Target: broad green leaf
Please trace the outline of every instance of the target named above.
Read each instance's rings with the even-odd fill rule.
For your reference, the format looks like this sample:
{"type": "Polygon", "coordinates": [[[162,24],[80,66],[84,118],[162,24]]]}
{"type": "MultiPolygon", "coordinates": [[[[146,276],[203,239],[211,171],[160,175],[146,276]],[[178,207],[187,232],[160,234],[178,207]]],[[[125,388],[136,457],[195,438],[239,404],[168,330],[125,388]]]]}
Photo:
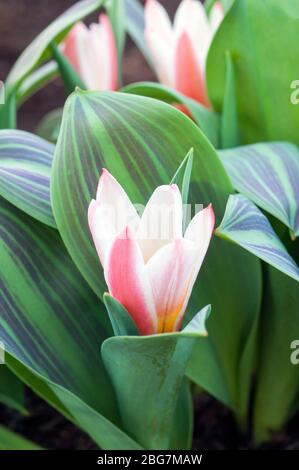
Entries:
{"type": "Polygon", "coordinates": [[[132,39],[135,43],[146,59],[149,65],[152,63],[150,54],[145,42],[144,33],[145,26],[144,21],[144,9],[139,0],[123,0],[124,4],[126,27],[127,31],[132,39]]]}
{"type": "Polygon", "coordinates": [[[291,257],[282,243],[272,228],[268,220],[256,206],[243,195],[234,195],[229,197],[227,206],[224,217],[219,227],[217,228],[216,233],[221,236],[236,243],[263,260],[299,282],[299,267],[291,257]]]}
{"type": "Polygon", "coordinates": [[[4,426],[0,425],[0,450],[42,450],[42,448],[36,444],[32,442],[20,435],[13,432],[4,426]]]}
{"type": "MultiPolygon", "coordinates": [[[[173,430],[177,428],[178,424],[175,420],[175,410],[177,406],[187,364],[196,341],[200,340],[201,336],[206,335],[206,331],[201,323],[201,329],[197,332],[188,330],[177,333],[164,334],[147,336],[121,336],[107,339],[102,346],[102,356],[115,388],[125,429],[127,433],[137,440],[147,449],[170,449],[173,430]]],[[[184,421],[179,424],[187,430],[192,426],[192,415],[186,415],[184,421]]],[[[191,443],[185,438],[178,449],[188,449],[191,443]]],[[[205,317],[211,307],[207,307],[197,315],[205,317]]],[[[186,437],[190,436],[190,432],[186,431],[186,437]]]]}
{"type": "Polygon", "coordinates": [[[0,402],[6,405],[15,409],[24,415],[28,413],[25,406],[24,387],[21,381],[10,371],[6,365],[2,364],[0,366],[0,402]]]}
{"type": "Polygon", "coordinates": [[[7,200],[33,217],[42,222],[53,227],[56,227],[55,221],[53,217],[50,201],[50,174],[54,150],[54,146],[48,142],[34,135],[23,131],[15,130],[2,130],[0,133],[0,195],[7,200]]]}
{"type": "Polygon", "coordinates": [[[1,261],[0,270],[1,289],[0,300],[0,339],[4,344],[8,357],[12,356],[14,367],[8,359],[6,364],[25,381],[57,406],[61,408],[95,439],[98,444],[106,448],[116,448],[117,438],[119,446],[135,446],[134,442],[125,435],[122,430],[113,388],[99,354],[99,346],[111,333],[107,315],[102,304],[92,292],[76,269],[65,249],[57,231],[34,220],[1,198],[0,223],[1,231],[0,254],[1,261]],[[92,430],[92,421],[97,428],[92,430]]]}
{"type": "Polygon", "coordinates": [[[177,103],[186,108],[192,117],[215,147],[219,147],[220,123],[219,115],[213,111],[206,108],[199,103],[191,99],[171,88],[153,82],[141,82],[128,85],[122,89],[123,92],[146,96],[164,101],[171,104],[177,103]]]}
{"type": "Polygon", "coordinates": [[[57,65],[55,61],[50,61],[48,62],[32,72],[32,73],[25,78],[19,86],[17,92],[17,103],[19,107],[22,104],[32,95],[50,82],[54,78],[58,75],[58,69],[57,65]]]}
{"type": "Polygon", "coordinates": [[[256,204],[277,218],[287,226],[295,236],[299,236],[299,155],[298,148],[294,145],[287,143],[275,143],[261,143],[240,147],[219,152],[219,155],[236,189],[250,199],[256,204]]]}
{"type": "Polygon", "coordinates": [[[266,274],[266,280],[261,329],[260,335],[261,339],[261,349],[258,361],[258,367],[256,379],[256,396],[254,404],[253,427],[255,440],[259,442],[271,438],[271,432],[280,430],[299,408],[299,381],[298,364],[291,362],[291,355],[295,352],[293,342],[299,338],[299,283],[270,267],[266,274]]]}
{"type": "MultiPolygon", "coordinates": [[[[167,184],[192,146],[194,150],[193,169],[190,186],[190,203],[207,205],[212,201],[217,220],[221,220],[229,194],[233,189],[215,151],[198,127],[188,118],[173,107],[157,100],[128,94],[105,92],[77,92],[70,96],[65,107],[61,130],[56,149],[51,177],[51,189],[54,214],[60,232],[70,254],[83,275],[101,299],[107,289],[100,264],[93,244],[87,222],[87,210],[90,202],[95,196],[101,168],[106,167],[121,183],[134,203],[145,203],[158,184],[167,184]]],[[[240,248],[214,237],[187,311],[186,322],[204,305],[211,304],[214,315],[208,320],[210,336],[204,345],[197,346],[190,367],[192,379],[237,410],[239,397],[236,373],[240,357],[259,309],[260,297],[260,262],[240,248]],[[234,324],[234,341],[231,340],[228,324],[234,324]],[[244,306],[244,298],[249,299],[244,306]],[[219,296],[219,284],[222,290],[219,296]]]]}
{"type": "Polygon", "coordinates": [[[235,80],[234,63],[230,53],[227,50],[226,55],[226,78],[224,95],[221,119],[221,148],[226,148],[237,147],[239,138],[237,109],[235,80]]]}
{"type": "Polygon", "coordinates": [[[69,61],[61,51],[59,47],[53,42],[49,46],[53,58],[56,62],[66,91],[68,94],[73,92],[77,86],[83,89],[87,88],[86,86],[72,65],[69,61]]]}
{"type": "Polygon", "coordinates": [[[214,109],[219,112],[223,112],[223,99],[225,91],[225,52],[230,50],[234,63],[238,109],[238,119],[241,142],[245,144],[261,141],[283,140],[299,144],[298,128],[299,124],[299,106],[292,103],[292,93],[297,94],[296,90],[292,90],[291,85],[298,76],[298,62],[297,58],[299,53],[298,32],[298,22],[299,0],[284,1],[270,0],[236,0],[228,11],[215,36],[210,49],[207,62],[207,79],[209,96],[212,101],[214,109]]]}
{"type": "Polygon", "coordinates": [[[6,84],[8,89],[17,88],[24,79],[29,75],[31,71],[47,59],[51,57],[50,44],[54,41],[58,44],[60,42],[74,24],[78,21],[101,7],[104,0],[82,0],[77,2],[55,20],[34,39],[31,43],[24,51],[15,63],[7,78],[6,84]]]}
{"type": "Polygon", "coordinates": [[[62,119],[62,113],[63,111],[60,107],[51,111],[45,115],[39,123],[36,129],[35,128],[35,133],[39,136],[53,143],[56,143],[58,138],[59,133],[62,119]]]}

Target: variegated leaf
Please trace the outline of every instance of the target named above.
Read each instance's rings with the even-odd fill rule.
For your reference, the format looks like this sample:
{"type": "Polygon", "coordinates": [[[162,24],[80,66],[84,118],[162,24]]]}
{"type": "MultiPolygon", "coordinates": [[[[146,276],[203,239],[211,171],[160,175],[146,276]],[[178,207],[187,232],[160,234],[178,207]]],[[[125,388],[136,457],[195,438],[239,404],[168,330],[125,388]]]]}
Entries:
{"type": "Polygon", "coordinates": [[[2,130],[0,133],[0,195],[17,207],[36,219],[52,227],[56,227],[55,221],[52,212],[50,201],[50,174],[54,150],[54,146],[45,140],[29,133],[17,130],[2,130]]]}
{"type": "Polygon", "coordinates": [[[272,228],[268,220],[263,214],[252,202],[242,195],[233,195],[229,197],[224,217],[220,225],[216,231],[217,234],[234,242],[284,273],[298,281],[299,281],[299,267],[291,257],[272,228]]]}
{"type": "Polygon", "coordinates": [[[287,143],[280,143],[261,143],[220,151],[219,154],[227,170],[236,189],[250,199],[259,206],[270,213],[288,226],[295,236],[299,236],[299,151],[295,145],[287,143]]]}

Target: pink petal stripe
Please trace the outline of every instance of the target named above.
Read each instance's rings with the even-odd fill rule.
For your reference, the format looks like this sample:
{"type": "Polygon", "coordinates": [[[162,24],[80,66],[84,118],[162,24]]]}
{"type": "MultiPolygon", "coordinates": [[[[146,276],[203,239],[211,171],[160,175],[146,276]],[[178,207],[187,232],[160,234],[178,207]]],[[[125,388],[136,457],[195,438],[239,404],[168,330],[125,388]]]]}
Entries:
{"type": "Polygon", "coordinates": [[[185,95],[199,102],[208,108],[210,106],[208,98],[206,93],[203,72],[200,68],[190,39],[188,33],[184,32],[180,37],[177,44],[175,56],[176,89],[185,95]]]}
{"type": "Polygon", "coordinates": [[[74,67],[79,75],[81,71],[80,66],[80,60],[78,52],[78,41],[80,41],[82,36],[88,32],[87,27],[81,22],[77,22],[73,27],[67,35],[63,43],[63,53],[74,67]]]}
{"type": "Polygon", "coordinates": [[[157,327],[156,320],[156,316],[152,292],[141,252],[139,246],[132,237],[128,228],[126,228],[122,235],[116,238],[111,249],[107,266],[106,278],[111,295],[119,301],[129,312],[136,324],[141,334],[146,335],[155,333],[157,327]]]}

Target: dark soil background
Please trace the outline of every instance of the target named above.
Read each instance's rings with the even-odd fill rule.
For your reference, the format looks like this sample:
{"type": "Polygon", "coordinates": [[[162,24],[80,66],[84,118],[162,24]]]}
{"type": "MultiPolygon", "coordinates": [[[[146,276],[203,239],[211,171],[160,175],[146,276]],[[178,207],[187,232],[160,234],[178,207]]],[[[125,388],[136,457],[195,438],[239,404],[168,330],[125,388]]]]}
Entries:
{"type": "MultiPolygon", "coordinates": [[[[75,2],[70,0],[0,0],[0,80],[4,80],[14,62],[22,51],[43,28],[75,2]]],[[[25,417],[14,411],[0,404],[0,422],[16,432],[20,433],[47,449],[97,449],[96,445],[88,436],[66,420],[48,405],[30,391],[26,389],[26,400],[29,416],[25,417]]],[[[253,449],[249,439],[241,436],[234,422],[232,414],[223,406],[206,394],[202,394],[195,400],[195,416],[194,449],[253,449]]],[[[65,94],[61,82],[58,78],[52,83],[33,97],[21,108],[18,118],[18,127],[32,132],[43,115],[49,111],[63,105],[65,94]]],[[[155,77],[134,45],[128,40],[124,61],[124,79],[125,83],[143,80],[154,80],[155,77]]],[[[264,449],[299,449],[299,415],[289,425],[286,430],[274,436],[271,443],[263,446],[264,449]]],[[[160,0],[172,15],[180,0],[160,0]]],[[[93,15],[86,21],[96,20],[97,15],[93,15]]]]}

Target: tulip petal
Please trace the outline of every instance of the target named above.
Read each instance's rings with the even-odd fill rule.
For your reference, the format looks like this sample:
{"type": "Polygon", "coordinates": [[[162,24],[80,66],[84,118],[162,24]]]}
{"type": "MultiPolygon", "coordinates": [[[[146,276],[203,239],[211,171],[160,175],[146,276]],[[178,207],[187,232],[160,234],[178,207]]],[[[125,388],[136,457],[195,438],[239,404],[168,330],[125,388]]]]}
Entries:
{"type": "Polygon", "coordinates": [[[100,24],[93,23],[84,35],[82,34],[78,42],[77,49],[80,67],[80,74],[87,87],[92,90],[115,90],[117,87],[117,55],[113,32],[111,25],[106,15],[100,15],[100,24]]]}
{"type": "Polygon", "coordinates": [[[73,27],[68,34],[65,39],[62,46],[63,53],[75,69],[78,74],[81,74],[81,70],[79,57],[78,52],[78,44],[80,40],[83,36],[87,34],[88,30],[83,22],[77,22],[73,27]]]}
{"type": "MultiPolygon", "coordinates": [[[[213,209],[211,203],[208,207],[202,210],[195,215],[189,224],[184,235],[184,239],[193,242],[193,244],[195,249],[193,275],[189,285],[191,286],[194,284],[197,276],[202,264],[208,249],[213,232],[215,223],[215,217],[213,209]]],[[[191,288],[189,295],[191,294],[192,286],[191,288]]]]}
{"type": "Polygon", "coordinates": [[[175,55],[175,76],[176,82],[175,87],[178,91],[191,98],[201,103],[206,107],[210,107],[205,87],[205,82],[203,70],[201,70],[197,60],[195,52],[188,34],[184,32],[180,37],[177,44],[175,55]]]}
{"type": "Polygon", "coordinates": [[[189,285],[193,278],[194,258],[196,251],[192,242],[183,239],[179,239],[165,246],[153,255],[147,264],[147,269],[153,292],[158,321],[158,333],[175,331],[179,327],[191,293],[193,285],[189,285]]]}
{"type": "Polygon", "coordinates": [[[219,2],[215,2],[211,10],[209,18],[212,34],[214,35],[224,17],[224,10],[222,4],[218,1],[219,2]]]}
{"type": "Polygon", "coordinates": [[[159,186],[154,192],[148,202],[145,208],[140,221],[137,237],[145,262],[158,250],[163,246],[173,240],[182,237],[182,201],[180,192],[176,184],[159,186]]]}
{"type": "Polygon", "coordinates": [[[174,87],[174,50],[173,46],[168,44],[159,34],[152,30],[145,30],[145,38],[152,57],[156,73],[160,83],[170,87],[174,87]]]}
{"type": "Polygon", "coordinates": [[[145,6],[144,12],[145,18],[145,31],[152,31],[156,33],[163,39],[170,44],[172,43],[172,26],[167,12],[163,6],[156,0],[147,0],[145,6]]]}
{"type": "Polygon", "coordinates": [[[190,222],[185,232],[184,238],[187,240],[192,241],[200,251],[206,252],[212,235],[215,223],[215,215],[211,204],[204,209],[203,209],[196,214],[190,222]]]}
{"type": "Polygon", "coordinates": [[[114,239],[123,231],[125,227],[129,225],[133,232],[136,231],[140,220],[136,210],[122,187],[117,181],[107,170],[103,169],[99,182],[97,192],[96,201],[92,201],[89,207],[88,214],[89,225],[93,238],[101,263],[105,269],[107,258],[114,239]]]}
{"type": "Polygon", "coordinates": [[[152,291],[141,251],[130,230],[127,228],[114,242],[111,249],[106,269],[106,279],[111,295],[127,309],[135,322],[141,334],[145,335],[156,333],[157,324],[156,315],[152,291]]]}
{"type": "Polygon", "coordinates": [[[175,35],[178,41],[183,33],[187,33],[191,41],[193,47],[196,52],[196,56],[195,58],[200,67],[204,70],[207,52],[212,38],[211,30],[208,18],[203,4],[197,0],[183,0],[180,4],[176,12],[174,22],[175,35]]]}

